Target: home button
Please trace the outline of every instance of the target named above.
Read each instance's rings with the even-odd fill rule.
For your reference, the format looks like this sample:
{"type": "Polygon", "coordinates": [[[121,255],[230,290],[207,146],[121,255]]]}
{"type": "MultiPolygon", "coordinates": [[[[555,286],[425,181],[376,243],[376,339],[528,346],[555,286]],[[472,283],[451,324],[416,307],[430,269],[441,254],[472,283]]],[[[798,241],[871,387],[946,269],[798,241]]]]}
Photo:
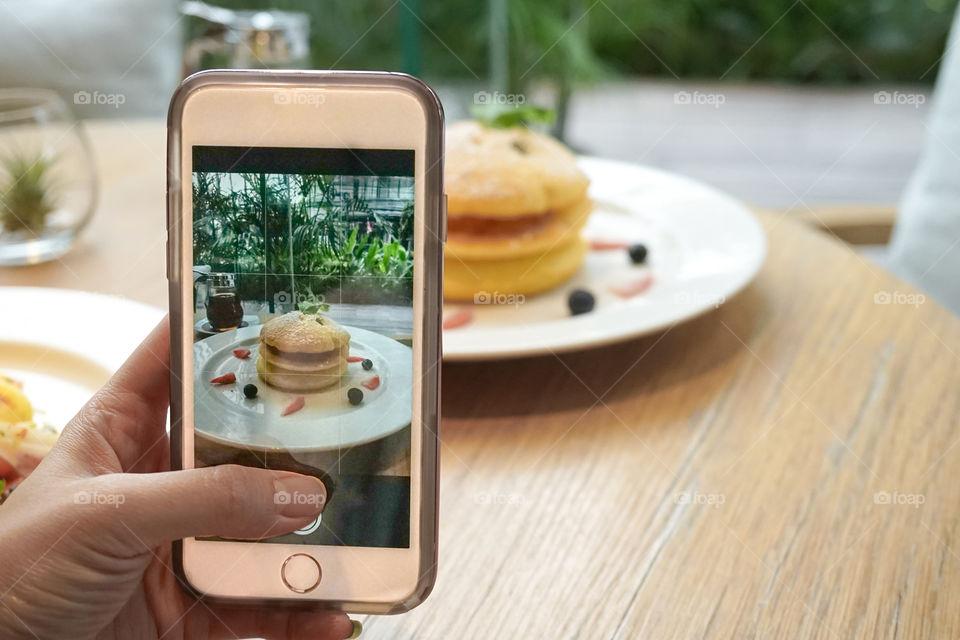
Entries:
{"type": "Polygon", "coordinates": [[[285,560],[281,568],[281,576],[284,583],[289,589],[297,593],[308,593],[317,587],[321,580],[322,573],[319,563],[310,555],[299,553],[290,556],[285,560]]]}

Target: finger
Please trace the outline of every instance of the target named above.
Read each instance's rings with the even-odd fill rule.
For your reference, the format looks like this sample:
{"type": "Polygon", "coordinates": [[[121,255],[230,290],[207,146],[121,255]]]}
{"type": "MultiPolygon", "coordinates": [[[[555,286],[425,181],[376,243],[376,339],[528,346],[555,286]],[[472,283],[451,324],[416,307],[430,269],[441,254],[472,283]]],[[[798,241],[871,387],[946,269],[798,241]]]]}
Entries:
{"type": "Polygon", "coordinates": [[[131,553],[139,553],[184,537],[209,536],[243,539],[256,539],[279,535],[301,528],[314,521],[326,504],[327,489],[318,478],[285,471],[274,471],[234,465],[219,466],[151,474],[116,474],[101,476],[88,483],[92,497],[88,502],[106,505],[104,512],[116,522],[116,526],[108,526],[114,544],[119,544],[131,553]]]}
{"type": "Polygon", "coordinates": [[[170,352],[169,317],[165,316],[130,356],[112,378],[106,387],[120,394],[131,394],[141,398],[152,407],[166,410],[169,396],[170,352]]]}
{"type": "Polygon", "coordinates": [[[61,449],[70,450],[74,462],[82,466],[93,460],[99,461],[108,471],[117,471],[116,466],[125,471],[154,471],[166,445],[165,430],[167,408],[169,404],[169,320],[165,318],[154,329],[101,390],[100,389],[64,430],[61,449]]]}
{"type": "Polygon", "coordinates": [[[315,611],[288,611],[276,609],[242,609],[234,607],[216,606],[205,607],[199,606],[193,609],[189,615],[194,618],[186,623],[186,638],[208,638],[212,640],[254,637],[269,640],[339,640],[358,637],[359,630],[345,613],[333,610],[315,611]]]}

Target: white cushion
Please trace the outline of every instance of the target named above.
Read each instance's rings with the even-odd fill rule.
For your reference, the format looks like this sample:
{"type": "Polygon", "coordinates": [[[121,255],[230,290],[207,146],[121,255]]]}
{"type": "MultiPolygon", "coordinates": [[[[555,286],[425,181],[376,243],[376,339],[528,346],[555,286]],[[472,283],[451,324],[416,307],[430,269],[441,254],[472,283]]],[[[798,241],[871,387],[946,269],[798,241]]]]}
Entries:
{"type": "Polygon", "coordinates": [[[891,242],[887,265],[891,270],[931,295],[955,313],[960,314],[960,11],[955,16],[946,55],[943,60],[934,95],[926,139],[920,161],[904,195],[891,242]]]}

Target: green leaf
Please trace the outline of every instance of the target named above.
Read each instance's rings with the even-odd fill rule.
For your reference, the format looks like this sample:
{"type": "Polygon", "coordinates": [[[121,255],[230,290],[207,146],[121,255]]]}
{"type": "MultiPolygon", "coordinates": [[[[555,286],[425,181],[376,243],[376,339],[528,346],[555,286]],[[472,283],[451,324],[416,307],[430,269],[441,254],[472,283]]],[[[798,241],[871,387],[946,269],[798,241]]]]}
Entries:
{"type": "Polygon", "coordinates": [[[26,231],[35,235],[43,232],[48,215],[56,209],[59,187],[51,177],[52,171],[56,158],[42,153],[31,154],[12,152],[0,156],[0,212],[0,222],[5,230],[13,232],[26,231]]]}
{"type": "Polygon", "coordinates": [[[305,314],[313,315],[323,311],[329,311],[330,305],[324,301],[324,296],[320,295],[309,295],[298,303],[298,310],[305,314]]]}
{"type": "Polygon", "coordinates": [[[378,244],[375,242],[371,242],[368,250],[364,258],[364,265],[367,270],[372,269],[376,262],[378,248],[378,244]]]}
{"type": "Polygon", "coordinates": [[[471,115],[481,123],[491,128],[508,128],[518,126],[527,126],[533,124],[542,124],[549,125],[553,123],[556,117],[556,113],[553,109],[532,105],[521,105],[515,106],[507,104],[492,104],[475,104],[471,109],[471,115]]]}

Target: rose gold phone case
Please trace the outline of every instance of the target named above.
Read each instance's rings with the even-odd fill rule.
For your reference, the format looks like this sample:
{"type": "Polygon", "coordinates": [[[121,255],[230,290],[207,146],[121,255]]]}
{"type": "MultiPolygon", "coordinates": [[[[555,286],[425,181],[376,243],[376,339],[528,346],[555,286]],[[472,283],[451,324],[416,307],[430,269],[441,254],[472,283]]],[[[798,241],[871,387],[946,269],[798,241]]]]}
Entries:
{"type": "MultiPolygon", "coordinates": [[[[421,257],[423,293],[421,353],[422,370],[433,372],[421,381],[422,407],[421,420],[422,436],[420,512],[420,574],[414,594],[406,600],[385,605],[381,602],[305,600],[286,601],[247,599],[239,600],[204,596],[208,600],[254,605],[260,604],[342,608],[351,612],[386,614],[402,613],[422,603],[433,588],[437,568],[439,384],[440,379],[443,247],[445,220],[443,190],[443,111],[437,96],[425,83],[409,75],[389,72],[216,70],[197,73],[185,79],[173,95],[168,113],[167,176],[167,273],[169,285],[171,341],[171,469],[182,469],[182,419],[184,399],[181,381],[184,349],[183,310],[181,306],[181,287],[189,285],[189,277],[180,273],[181,252],[187,248],[181,246],[181,129],[183,106],[187,97],[199,88],[217,85],[246,86],[319,86],[396,88],[407,92],[420,102],[427,117],[425,175],[419,177],[425,184],[423,215],[418,223],[425,226],[424,245],[416,248],[421,257]]],[[[173,543],[173,568],[182,586],[189,591],[196,593],[185,577],[181,540],[173,543]]]]}

